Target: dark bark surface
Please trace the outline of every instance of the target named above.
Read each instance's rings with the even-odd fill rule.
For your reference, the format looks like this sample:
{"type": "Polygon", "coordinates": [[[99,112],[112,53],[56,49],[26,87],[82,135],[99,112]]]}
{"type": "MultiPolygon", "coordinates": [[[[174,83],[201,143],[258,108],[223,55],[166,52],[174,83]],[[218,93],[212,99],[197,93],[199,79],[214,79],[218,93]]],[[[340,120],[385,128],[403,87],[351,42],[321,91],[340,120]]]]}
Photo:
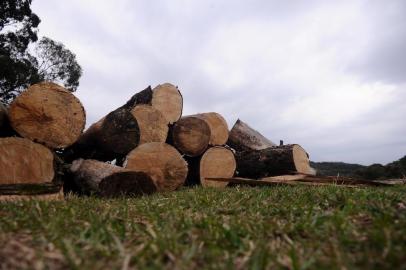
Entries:
{"type": "Polygon", "coordinates": [[[129,196],[137,196],[148,195],[153,193],[157,191],[157,188],[150,177],[146,174],[142,172],[119,172],[105,178],[101,181],[99,185],[100,195],[106,197],[129,196]]]}
{"type": "Polygon", "coordinates": [[[130,112],[136,106],[142,104],[150,104],[152,97],[152,91],[150,86],[131,97],[127,103],[115,110],[111,112],[98,122],[89,127],[72,147],[67,148],[64,152],[64,158],[66,162],[70,162],[78,158],[93,159],[107,161],[115,159],[120,160],[130,151],[136,147],[139,143],[140,137],[140,131],[137,121],[130,112]]]}
{"type": "Polygon", "coordinates": [[[254,150],[240,151],[235,154],[237,165],[237,171],[239,177],[255,178],[255,179],[260,178],[279,175],[290,174],[296,172],[296,168],[293,157],[293,145],[285,145],[281,146],[272,147],[260,150],[254,150]]]}

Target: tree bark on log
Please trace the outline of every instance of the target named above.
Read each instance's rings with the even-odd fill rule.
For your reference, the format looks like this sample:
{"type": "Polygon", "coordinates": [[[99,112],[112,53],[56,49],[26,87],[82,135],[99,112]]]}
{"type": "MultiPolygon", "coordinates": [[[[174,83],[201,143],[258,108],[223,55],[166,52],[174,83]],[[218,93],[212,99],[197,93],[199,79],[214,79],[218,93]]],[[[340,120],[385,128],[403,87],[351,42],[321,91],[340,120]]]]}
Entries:
{"type": "MultiPolygon", "coordinates": [[[[158,95],[149,87],[133,96],[126,104],[111,112],[100,120],[89,127],[79,139],[75,145],[66,151],[65,158],[68,162],[78,158],[91,158],[105,161],[124,158],[123,157],[140,144],[151,142],[165,142],[167,138],[169,122],[163,113],[170,111],[170,108],[163,108],[161,99],[165,97],[169,99],[167,104],[175,104],[170,97],[173,93],[165,88],[159,88],[158,95]],[[154,102],[159,105],[153,106],[154,102]]],[[[176,88],[176,93],[180,94],[176,88]]]]}
{"type": "Polygon", "coordinates": [[[228,145],[237,151],[256,150],[260,150],[275,146],[277,145],[271,141],[242,121],[238,119],[232,128],[230,132],[227,144],[228,145]]]}
{"type": "Polygon", "coordinates": [[[51,148],[64,148],[73,144],[79,137],[85,126],[85,112],[83,107],[79,100],[70,92],[64,88],[56,84],[49,82],[43,82],[31,86],[15,99],[11,104],[8,111],[9,120],[12,127],[21,136],[46,145],[51,148]]]}
{"type": "Polygon", "coordinates": [[[10,137],[8,138],[0,138],[0,184],[30,184],[49,183],[53,181],[55,177],[55,162],[53,153],[43,145],[35,143],[25,138],[10,137]]]}
{"type": "Polygon", "coordinates": [[[70,170],[73,175],[74,181],[83,194],[94,194],[107,197],[114,197],[124,195],[135,196],[154,193],[156,191],[156,187],[151,178],[146,174],[142,172],[138,172],[129,170],[113,165],[94,160],[90,160],[78,159],[73,162],[70,170]]]}
{"type": "Polygon", "coordinates": [[[187,160],[189,165],[189,171],[187,179],[187,185],[193,185],[200,184],[206,187],[224,187],[228,184],[224,182],[211,181],[206,178],[228,178],[233,177],[236,167],[236,161],[233,153],[229,148],[219,146],[215,146],[208,149],[202,156],[198,157],[190,158],[187,160]]]}
{"type": "Polygon", "coordinates": [[[224,145],[227,141],[229,136],[229,132],[227,123],[223,117],[219,114],[214,112],[210,112],[208,113],[204,113],[193,115],[192,116],[203,120],[207,123],[210,129],[210,136],[209,145],[213,146],[218,145],[224,145]]]}
{"type": "Polygon", "coordinates": [[[130,152],[127,156],[124,165],[125,168],[130,170],[143,172],[149,175],[152,179],[157,187],[157,191],[171,191],[175,190],[184,184],[187,176],[188,170],[187,164],[178,151],[173,147],[165,143],[154,142],[148,143],[139,146],[130,152]]]}
{"type": "Polygon", "coordinates": [[[311,170],[309,159],[305,150],[300,145],[295,144],[291,145],[287,145],[272,147],[260,150],[252,150],[237,152],[236,155],[238,177],[256,178],[255,179],[272,176],[299,173],[304,174],[308,174],[311,170]]]}
{"type": "Polygon", "coordinates": [[[194,157],[202,154],[207,148],[209,144],[210,140],[211,133],[210,128],[206,121],[200,118],[193,116],[187,116],[182,118],[177,122],[176,122],[172,128],[171,133],[171,141],[174,146],[182,153],[188,156],[194,157]]]}

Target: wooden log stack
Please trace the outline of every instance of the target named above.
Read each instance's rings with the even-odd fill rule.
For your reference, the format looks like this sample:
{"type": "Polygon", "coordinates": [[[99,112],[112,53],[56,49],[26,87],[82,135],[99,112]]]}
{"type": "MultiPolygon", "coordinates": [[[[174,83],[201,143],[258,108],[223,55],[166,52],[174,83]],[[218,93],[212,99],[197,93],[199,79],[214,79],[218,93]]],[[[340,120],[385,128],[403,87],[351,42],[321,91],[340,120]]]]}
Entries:
{"type": "Polygon", "coordinates": [[[8,108],[0,104],[0,197],[27,196],[45,197],[49,195],[60,195],[62,183],[67,191],[73,191],[80,195],[93,195],[106,197],[125,196],[137,196],[159,192],[167,192],[176,190],[185,185],[201,185],[205,187],[225,187],[229,181],[216,181],[212,179],[230,179],[240,177],[257,179],[281,174],[311,174],[308,155],[302,147],[296,144],[278,146],[242,121],[238,119],[230,132],[226,121],[219,113],[213,112],[201,113],[182,117],[183,99],[179,89],[174,85],[166,83],[153,88],[149,87],[135,94],[123,105],[107,114],[84,131],[85,123],[85,111],[79,100],[71,93],[59,85],[49,82],[43,82],[30,87],[14,100],[8,108]]]}

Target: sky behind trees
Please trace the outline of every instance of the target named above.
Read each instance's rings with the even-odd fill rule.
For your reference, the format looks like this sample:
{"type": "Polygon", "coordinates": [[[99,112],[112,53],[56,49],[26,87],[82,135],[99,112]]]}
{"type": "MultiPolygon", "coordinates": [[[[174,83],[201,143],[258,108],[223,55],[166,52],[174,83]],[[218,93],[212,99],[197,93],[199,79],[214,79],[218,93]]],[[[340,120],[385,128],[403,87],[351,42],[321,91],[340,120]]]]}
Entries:
{"type": "Polygon", "coordinates": [[[115,1],[78,0],[65,1],[34,0],[31,8],[41,19],[39,36],[50,36],[63,43],[75,54],[84,71],[76,94],[86,107],[88,125],[124,103],[133,94],[149,85],[153,87],[160,83],[169,82],[178,85],[184,97],[184,115],[212,111],[222,113],[231,128],[238,117],[275,142],[299,143],[307,150],[314,161],[341,161],[365,164],[390,162],[406,155],[406,1],[270,1],[266,0],[188,1],[184,0],[150,1],[119,0],[115,1]]]}

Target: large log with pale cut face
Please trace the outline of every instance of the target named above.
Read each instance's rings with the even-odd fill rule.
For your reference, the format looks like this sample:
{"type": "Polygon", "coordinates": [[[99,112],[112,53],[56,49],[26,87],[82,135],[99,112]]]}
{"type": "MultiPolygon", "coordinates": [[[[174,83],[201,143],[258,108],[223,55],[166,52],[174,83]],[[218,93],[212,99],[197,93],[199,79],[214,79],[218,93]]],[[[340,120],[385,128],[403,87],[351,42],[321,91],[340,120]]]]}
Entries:
{"type": "Polygon", "coordinates": [[[43,82],[31,86],[17,97],[11,104],[8,111],[8,116],[10,124],[15,131],[23,137],[43,144],[54,149],[65,148],[75,143],[81,134],[85,126],[85,112],[83,107],[79,100],[70,92],[61,86],[50,82],[43,82]]]}
{"type": "Polygon", "coordinates": [[[0,185],[19,184],[36,184],[49,183],[53,181],[55,176],[55,166],[54,155],[47,147],[24,138],[10,137],[5,138],[0,138],[0,185]]]}
{"type": "Polygon", "coordinates": [[[173,147],[165,143],[153,142],[140,145],[129,153],[126,158],[124,165],[125,168],[130,170],[143,172],[149,175],[152,179],[157,187],[157,191],[171,191],[175,190],[184,184],[187,176],[188,170],[187,164],[178,151],[173,147]]]}
{"type": "Polygon", "coordinates": [[[219,146],[215,146],[209,148],[204,154],[198,157],[189,158],[187,159],[189,166],[189,171],[187,179],[187,185],[191,185],[200,184],[207,187],[223,187],[227,185],[227,182],[212,181],[207,178],[229,178],[234,176],[235,171],[236,167],[236,163],[235,158],[233,152],[229,149],[225,147],[219,146]]]}

